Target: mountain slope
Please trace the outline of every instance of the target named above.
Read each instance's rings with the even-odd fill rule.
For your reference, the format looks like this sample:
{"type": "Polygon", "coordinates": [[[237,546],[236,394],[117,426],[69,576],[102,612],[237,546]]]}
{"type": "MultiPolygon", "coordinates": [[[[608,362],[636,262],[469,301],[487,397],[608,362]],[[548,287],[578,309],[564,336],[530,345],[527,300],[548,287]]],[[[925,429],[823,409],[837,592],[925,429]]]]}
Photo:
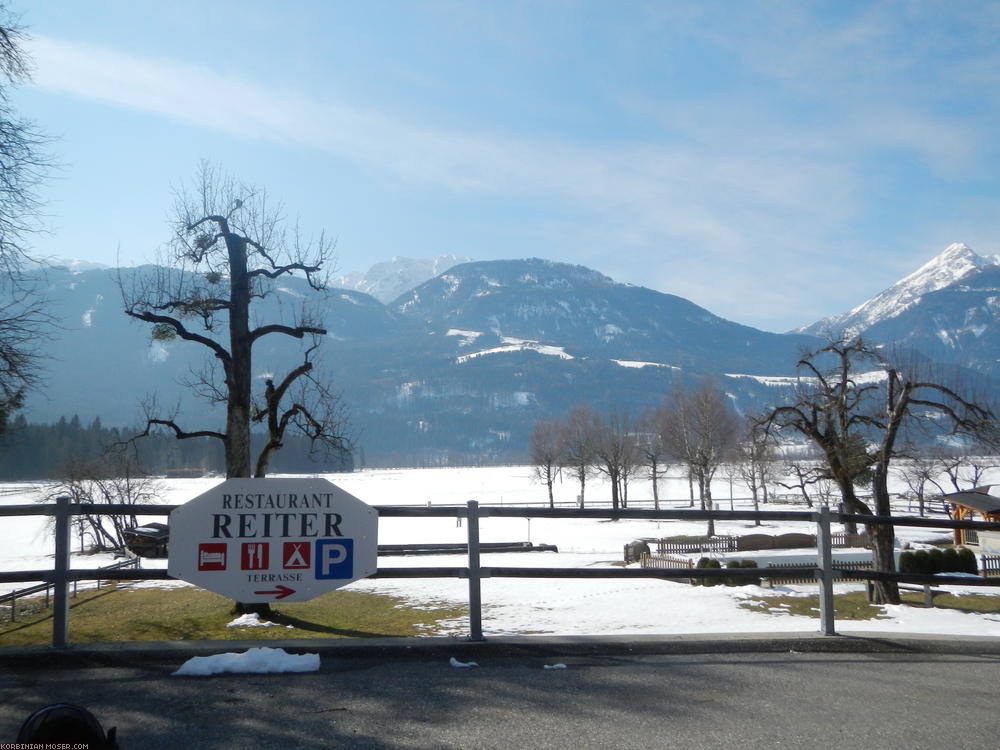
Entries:
{"type": "Polygon", "coordinates": [[[802,348],[816,343],[808,336],[772,334],[725,320],[683,298],[615,281],[591,269],[536,259],[513,261],[491,261],[462,264],[396,299],[390,307],[398,315],[418,321],[441,334],[454,329],[488,337],[478,341],[479,346],[499,340],[529,340],[564,349],[571,356],[610,360],[645,361],[703,372],[746,372],[756,374],[789,374],[802,348]]]}

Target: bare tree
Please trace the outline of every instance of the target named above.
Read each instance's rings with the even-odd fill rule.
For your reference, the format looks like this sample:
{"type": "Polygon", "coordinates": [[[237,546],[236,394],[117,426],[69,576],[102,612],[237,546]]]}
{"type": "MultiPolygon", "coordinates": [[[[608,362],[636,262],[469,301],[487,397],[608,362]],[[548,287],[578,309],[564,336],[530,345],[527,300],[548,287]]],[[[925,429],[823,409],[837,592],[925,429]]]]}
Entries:
{"type": "Polygon", "coordinates": [[[304,304],[294,311],[293,320],[255,324],[250,313],[253,304],[274,293],[276,279],[298,276],[316,293],[325,289],[324,267],[332,258],[333,244],[322,235],[307,241],[296,228],[286,232],[282,208],[271,204],[265,191],[238,183],[203,162],[193,190],[178,192],[175,207],[175,236],[169,248],[169,263],[135,271],[129,279],[120,278],[125,313],[152,326],[152,338],[162,340],[180,339],[204,346],[212,364],[189,385],[194,392],[212,401],[225,402],[226,428],[189,431],[179,425],[176,413],[161,414],[148,409],[144,434],[157,427],[169,429],[179,439],[210,437],[224,443],[227,477],[264,476],[272,453],[280,448],[287,428],[296,427],[315,443],[333,447],[346,445],[339,403],[329,387],[316,378],[312,358],[319,337],[326,333],[304,304]],[[266,338],[275,336],[309,341],[301,362],[281,377],[268,377],[255,405],[253,395],[253,347],[266,338]],[[268,440],[255,462],[251,459],[250,421],[266,425],[268,440]]]}
{"type": "Polygon", "coordinates": [[[951,490],[955,492],[980,486],[986,473],[998,466],[996,457],[991,455],[992,451],[982,440],[972,440],[969,445],[961,449],[953,449],[937,455],[934,461],[936,471],[929,477],[929,481],[943,494],[947,491],[942,485],[939,479],[941,474],[946,475],[951,490]]]}
{"type": "MultiPolygon", "coordinates": [[[[921,376],[921,368],[914,364],[891,366],[879,351],[856,338],[834,341],[803,358],[797,365],[807,375],[799,380],[798,399],[794,404],[775,408],[765,421],[771,428],[790,429],[810,439],[823,453],[830,478],[836,483],[848,512],[887,517],[891,515],[888,481],[892,459],[897,456],[904,427],[912,420],[946,425],[953,432],[982,434],[992,427],[992,412],[964,398],[953,388],[921,376]],[[870,474],[874,508],[858,499],[854,484],[864,474],[870,474]],[[879,372],[885,373],[881,379],[872,375],[879,372]],[[869,450],[869,440],[875,447],[869,450]]],[[[875,569],[887,572],[894,572],[894,532],[891,524],[869,524],[875,569]]],[[[877,581],[871,588],[872,602],[899,604],[898,584],[890,581],[877,581]]]]}
{"type": "Polygon", "coordinates": [[[813,507],[813,502],[808,492],[808,488],[815,485],[826,477],[827,473],[820,468],[801,460],[793,460],[785,464],[784,470],[785,478],[793,481],[779,481],[778,484],[785,489],[795,489],[799,491],[804,501],[809,508],[813,507]]]}
{"type": "Polygon", "coordinates": [[[647,410],[640,419],[638,425],[637,446],[640,456],[644,461],[652,486],[654,505],[654,509],[660,510],[659,487],[659,481],[666,472],[669,466],[667,441],[665,435],[669,427],[669,415],[667,409],[662,405],[656,408],[647,410]]]}
{"type": "Polygon", "coordinates": [[[596,448],[601,432],[601,418],[591,406],[577,406],[570,411],[564,423],[564,466],[571,471],[578,481],[580,486],[579,501],[581,508],[585,501],[585,491],[586,479],[590,476],[596,457],[596,448]]]}
{"type": "Polygon", "coordinates": [[[37,190],[54,165],[45,151],[49,139],[39,133],[34,124],[18,115],[10,101],[11,88],[30,79],[31,62],[24,50],[26,34],[6,5],[0,2],[0,297],[3,301],[0,305],[0,431],[5,429],[9,415],[22,405],[26,392],[39,383],[39,340],[51,322],[38,292],[29,282],[24,272],[29,261],[28,237],[41,230],[41,202],[37,190]]]}
{"type": "MultiPolygon", "coordinates": [[[[736,447],[736,460],[739,476],[751,493],[755,511],[759,511],[759,502],[762,495],[767,501],[767,486],[772,477],[776,450],[772,440],[759,420],[753,417],[746,419],[743,438],[736,447]]],[[[755,518],[755,525],[760,526],[760,520],[755,518]]]]}
{"type": "Polygon", "coordinates": [[[926,509],[926,495],[928,486],[935,486],[942,492],[940,485],[935,481],[941,470],[940,459],[927,453],[916,453],[904,461],[898,463],[893,469],[893,474],[905,483],[909,491],[911,498],[917,500],[919,516],[924,516],[926,509]]]}
{"type": "Polygon", "coordinates": [[[606,476],[611,484],[612,498],[612,508],[617,509],[627,506],[627,483],[636,463],[638,451],[628,415],[622,412],[612,411],[600,426],[595,445],[595,465],[598,471],[606,476]]]}
{"type": "MultiPolygon", "coordinates": [[[[48,503],[61,496],[69,496],[76,503],[128,505],[147,504],[158,502],[162,490],[156,480],[146,476],[125,454],[114,452],[95,462],[73,462],[67,467],[65,478],[47,489],[40,501],[48,503]]],[[[134,513],[114,514],[100,514],[84,513],[76,516],[75,520],[81,539],[90,538],[92,548],[100,551],[119,550],[125,547],[124,531],[139,525],[134,513]]]]}
{"type": "Polygon", "coordinates": [[[565,426],[561,422],[552,420],[547,420],[536,423],[529,440],[529,451],[534,470],[535,476],[546,485],[550,507],[554,507],[554,499],[553,486],[560,470],[564,455],[565,426]]]}
{"type": "MultiPolygon", "coordinates": [[[[725,396],[710,378],[706,378],[694,389],[675,389],[668,402],[671,430],[668,437],[673,452],[687,467],[690,475],[696,481],[702,510],[711,510],[713,506],[711,483],[717,470],[730,454],[735,443],[738,430],[737,418],[725,396]]],[[[709,520],[707,534],[712,537],[715,533],[714,520],[709,520]]]]}

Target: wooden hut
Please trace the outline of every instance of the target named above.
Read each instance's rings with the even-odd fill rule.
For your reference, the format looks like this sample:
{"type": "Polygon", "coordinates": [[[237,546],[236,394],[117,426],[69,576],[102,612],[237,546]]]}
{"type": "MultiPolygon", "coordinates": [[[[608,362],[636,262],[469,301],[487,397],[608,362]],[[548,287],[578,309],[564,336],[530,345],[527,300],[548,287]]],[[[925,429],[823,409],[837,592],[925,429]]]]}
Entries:
{"type": "MultiPolygon", "coordinates": [[[[946,494],[941,497],[952,506],[948,515],[954,520],[964,520],[994,522],[1000,522],[1000,497],[990,493],[992,484],[960,492],[946,494]]],[[[975,530],[967,529],[954,529],[954,544],[961,545],[992,547],[996,546],[998,541],[994,532],[979,533],[975,530]]]]}

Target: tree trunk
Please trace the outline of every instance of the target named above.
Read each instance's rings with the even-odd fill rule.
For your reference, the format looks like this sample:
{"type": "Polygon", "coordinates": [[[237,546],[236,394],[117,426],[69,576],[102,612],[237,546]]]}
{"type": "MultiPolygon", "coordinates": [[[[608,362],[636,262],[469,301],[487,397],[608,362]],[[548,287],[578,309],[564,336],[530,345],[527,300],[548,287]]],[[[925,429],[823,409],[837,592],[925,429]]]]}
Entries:
{"type": "MultiPolygon", "coordinates": [[[[896,572],[894,550],[895,533],[892,524],[870,524],[869,533],[873,549],[873,562],[875,570],[889,573],[896,572]]],[[[873,479],[874,511],[877,516],[891,518],[890,496],[888,490],[888,464],[884,466],[877,466],[873,479]]],[[[900,604],[898,583],[894,581],[876,581],[870,589],[871,602],[877,604],[900,604]]]]}
{"type": "Polygon", "coordinates": [[[251,477],[251,456],[250,435],[252,368],[249,325],[250,285],[247,273],[246,240],[230,232],[225,237],[230,263],[230,280],[231,304],[229,312],[229,325],[231,364],[226,373],[228,390],[225,453],[227,478],[251,477]]]}
{"type": "Polygon", "coordinates": [[[660,507],[658,489],[658,482],[659,476],[657,463],[654,460],[651,465],[651,474],[653,495],[654,509],[658,511],[660,507]]]}

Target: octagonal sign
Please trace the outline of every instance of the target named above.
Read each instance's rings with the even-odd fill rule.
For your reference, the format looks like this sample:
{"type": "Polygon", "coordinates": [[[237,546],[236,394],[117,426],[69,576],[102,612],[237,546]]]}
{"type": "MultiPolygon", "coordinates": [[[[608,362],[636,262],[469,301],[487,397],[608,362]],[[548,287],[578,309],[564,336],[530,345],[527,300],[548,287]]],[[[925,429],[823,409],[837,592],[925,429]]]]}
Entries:
{"type": "Polygon", "coordinates": [[[375,573],[377,566],[377,514],[375,509],[326,480],[309,478],[229,479],[170,512],[168,574],[240,602],[304,601],[375,573]]]}

